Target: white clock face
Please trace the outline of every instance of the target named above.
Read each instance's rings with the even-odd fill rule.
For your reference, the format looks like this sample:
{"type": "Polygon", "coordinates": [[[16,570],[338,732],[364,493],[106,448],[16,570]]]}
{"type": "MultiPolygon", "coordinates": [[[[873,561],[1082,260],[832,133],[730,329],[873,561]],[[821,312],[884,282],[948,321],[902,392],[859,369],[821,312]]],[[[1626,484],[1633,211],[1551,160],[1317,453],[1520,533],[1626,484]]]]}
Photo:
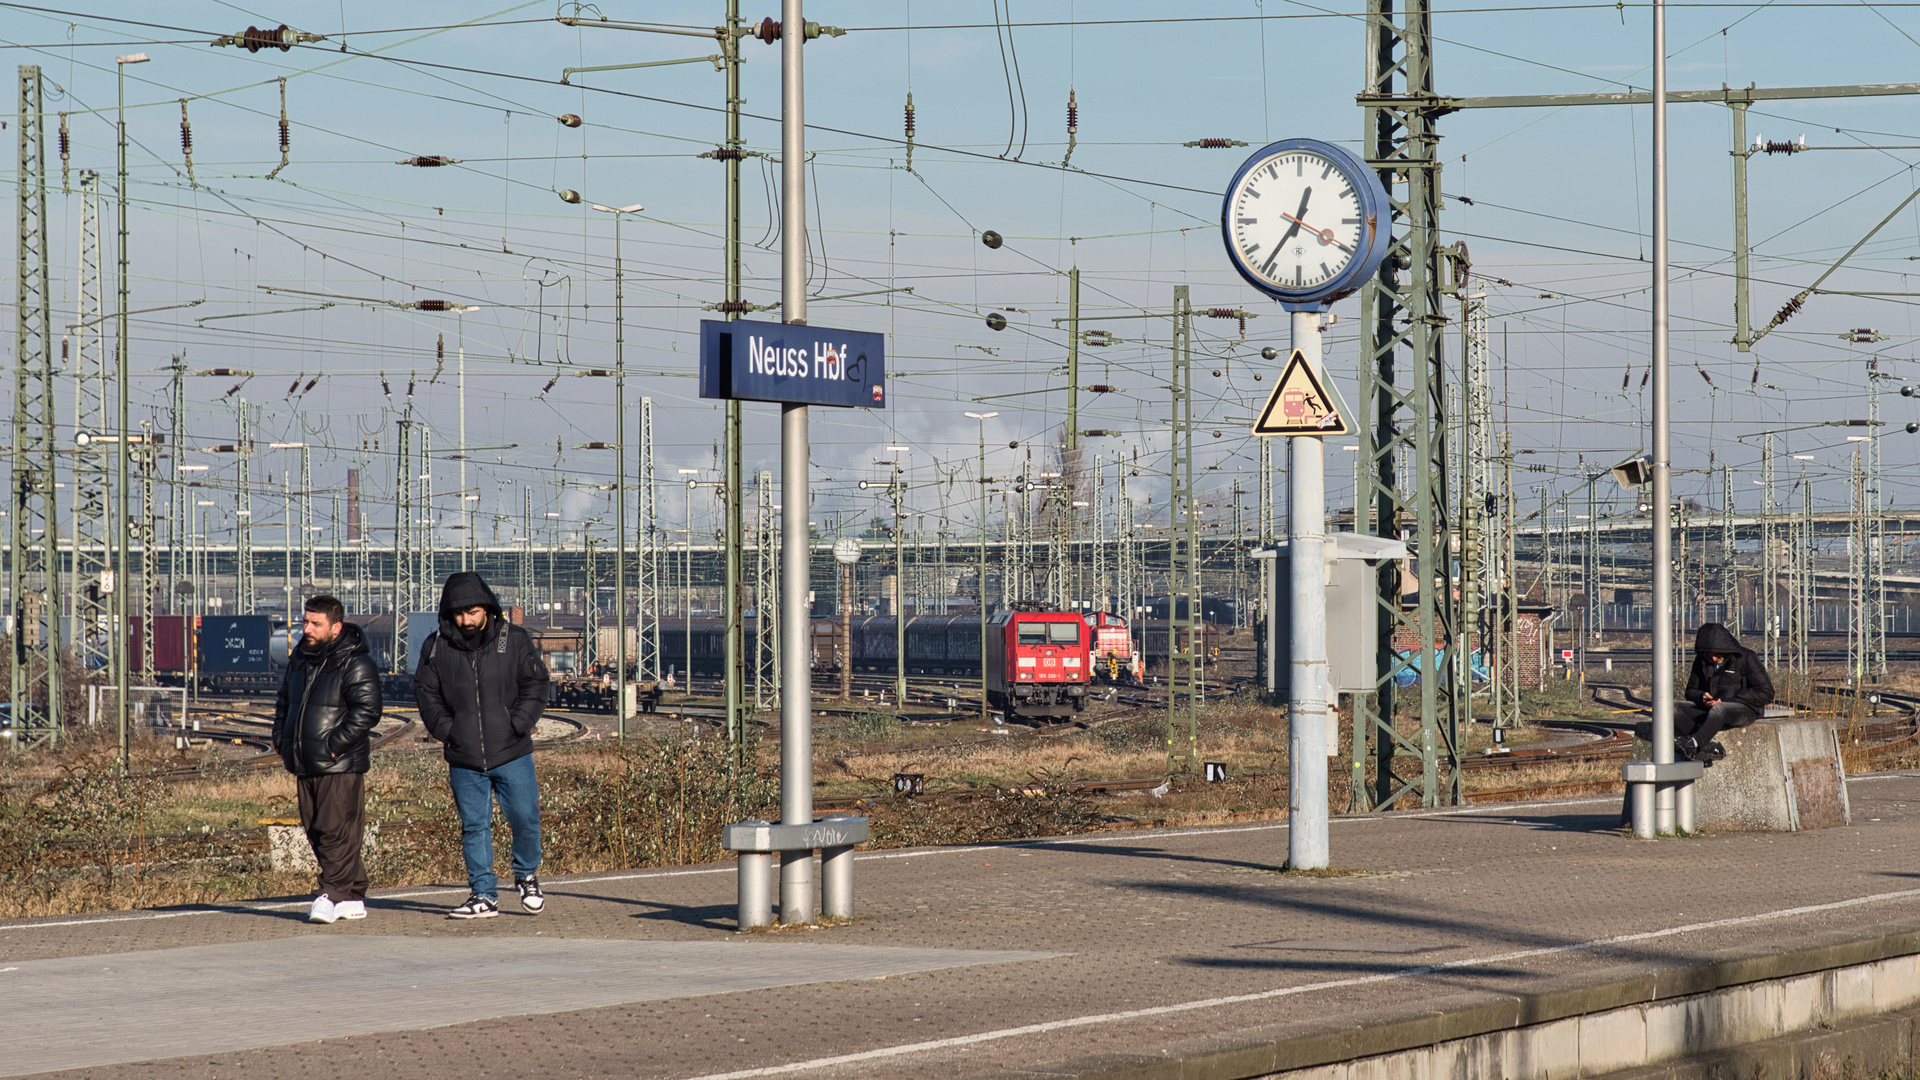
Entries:
{"type": "Polygon", "coordinates": [[[1359,195],[1343,170],[1331,159],[1309,150],[1286,150],[1267,158],[1243,176],[1229,199],[1229,235],[1242,260],[1261,278],[1283,290],[1311,290],[1337,277],[1359,254],[1363,246],[1363,212],[1359,195]]]}

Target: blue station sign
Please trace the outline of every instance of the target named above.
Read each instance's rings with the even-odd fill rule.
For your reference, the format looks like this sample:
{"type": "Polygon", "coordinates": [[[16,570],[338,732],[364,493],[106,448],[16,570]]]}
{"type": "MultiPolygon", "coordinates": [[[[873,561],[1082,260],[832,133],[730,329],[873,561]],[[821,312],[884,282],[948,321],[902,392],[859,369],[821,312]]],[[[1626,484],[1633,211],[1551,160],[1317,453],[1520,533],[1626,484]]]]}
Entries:
{"type": "Polygon", "coordinates": [[[885,343],[883,334],[749,320],[727,321],[705,320],[701,321],[700,397],[848,407],[885,408],[885,343]]]}

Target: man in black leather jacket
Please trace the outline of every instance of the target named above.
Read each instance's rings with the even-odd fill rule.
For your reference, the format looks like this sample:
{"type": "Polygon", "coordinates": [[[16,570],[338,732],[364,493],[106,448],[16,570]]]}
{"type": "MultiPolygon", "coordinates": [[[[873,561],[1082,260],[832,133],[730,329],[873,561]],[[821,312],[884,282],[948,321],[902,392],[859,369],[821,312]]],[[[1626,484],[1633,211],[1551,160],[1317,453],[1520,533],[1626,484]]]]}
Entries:
{"type": "Polygon", "coordinates": [[[470,897],[447,914],[456,919],[490,918],[499,914],[491,828],[492,804],[497,800],[512,834],[512,869],[522,909],[532,915],[543,910],[545,901],[536,873],[542,857],[537,781],[532,758],[534,729],[547,703],[549,672],[529,633],[505,619],[496,596],[478,573],[459,572],[446,579],[439,610],[439,629],[423,643],[414,685],[421,718],[431,736],[444,744],[450,783],[462,824],[463,851],[470,883],[470,897]]]}
{"type": "Polygon", "coordinates": [[[364,776],[369,766],[371,733],[379,721],[383,704],[379,677],[361,628],[344,620],[343,604],[331,596],[316,596],[306,601],[302,640],[292,651],[275,707],[273,743],[288,771],[296,777],[300,819],[319,865],[318,895],[309,912],[309,921],[321,923],[364,918],[368,881],[362,858],[365,817],[364,776]]]}

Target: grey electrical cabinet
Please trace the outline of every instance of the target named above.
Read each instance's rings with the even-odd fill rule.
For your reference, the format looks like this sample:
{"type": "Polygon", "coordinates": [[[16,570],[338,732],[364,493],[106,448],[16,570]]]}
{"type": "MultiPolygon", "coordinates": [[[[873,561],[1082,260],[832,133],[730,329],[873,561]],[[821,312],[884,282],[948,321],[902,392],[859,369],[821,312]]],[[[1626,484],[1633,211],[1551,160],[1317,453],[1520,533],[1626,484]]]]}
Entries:
{"type": "MultiPolygon", "coordinates": [[[[1401,541],[1350,533],[1329,533],[1326,537],[1326,638],[1329,693],[1370,693],[1375,688],[1379,621],[1378,587],[1380,563],[1407,558],[1407,546],[1401,541]]],[[[1289,697],[1291,665],[1291,573],[1289,548],[1284,544],[1254,553],[1255,558],[1273,560],[1267,577],[1268,597],[1266,639],[1267,691],[1273,700],[1284,701],[1289,697]]]]}

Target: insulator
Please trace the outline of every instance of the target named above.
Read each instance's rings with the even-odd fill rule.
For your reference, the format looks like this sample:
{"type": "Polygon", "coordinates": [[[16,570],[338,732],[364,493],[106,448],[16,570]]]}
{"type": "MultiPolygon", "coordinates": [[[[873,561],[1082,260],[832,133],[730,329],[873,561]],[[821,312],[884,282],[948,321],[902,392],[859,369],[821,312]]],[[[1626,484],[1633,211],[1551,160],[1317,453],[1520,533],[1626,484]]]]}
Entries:
{"type": "Polygon", "coordinates": [[[1244,141],[1227,138],[1204,138],[1183,143],[1187,147],[1214,149],[1219,148],[1241,147],[1250,145],[1244,141]]]}
{"type": "Polygon", "coordinates": [[[581,117],[575,114],[568,113],[558,116],[557,120],[562,126],[570,128],[578,128],[583,125],[583,121],[581,117]]]}
{"type": "Polygon", "coordinates": [[[1240,313],[1237,309],[1217,307],[1208,309],[1206,313],[1209,317],[1217,319],[1234,319],[1240,317],[1240,313]]]}
{"type": "Polygon", "coordinates": [[[751,34],[770,45],[782,37],[782,23],[767,16],[751,34]]]}
{"type": "Polygon", "coordinates": [[[914,137],[916,130],[916,112],[912,100],[912,95],[909,91],[904,111],[904,128],[906,137],[910,139],[914,137]]]}
{"type": "Polygon", "coordinates": [[[751,309],[749,302],[742,300],[726,300],[716,305],[716,310],[725,313],[748,313],[751,309]]]}
{"type": "Polygon", "coordinates": [[[443,362],[445,358],[444,341],[444,334],[440,334],[437,339],[436,348],[436,361],[443,362]]]}
{"type": "Polygon", "coordinates": [[[69,160],[70,156],[71,143],[67,113],[61,112],[59,116],[59,129],[58,133],[59,151],[63,164],[69,160]]]}
{"type": "Polygon", "coordinates": [[[424,155],[400,160],[396,163],[418,167],[438,167],[458,163],[460,159],[455,159],[442,155],[424,155]]]}
{"type": "Polygon", "coordinates": [[[278,137],[279,147],[282,154],[288,153],[290,149],[290,126],[288,121],[283,118],[278,122],[278,137]]]}
{"type": "Polygon", "coordinates": [[[64,361],[69,358],[69,339],[63,335],[61,342],[61,359],[64,361]]]}
{"type": "Polygon", "coordinates": [[[1078,108],[1074,90],[1070,90],[1067,112],[1067,130],[1070,135],[1077,134],[1078,108]]]}
{"type": "Polygon", "coordinates": [[[1110,393],[1117,392],[1117,388],[1111,385],[1105,384],[1093,384],[1087,387],[1088,391],[1094,393],[1110,393]]]}
{"type": "Polygon", "coordinates": [[[1805,301],[1805,295],[1795,297],[1786,303],[1773,318],[1772,323],[1777,326],[1787,321],[1801,309],[1805,301]]]}
{"type": "Polygon", "coordinates": [[[1003,237],[996,231],[988,230],[982,233],[981,238],[982,244],[990,249],[997,249],[1001,247],[1003,243],[1003,237]]]}
{"type": "Polygon", "coordinates": [[[427,299],[414,302],[415,310],[428,311],[450,311],[456,306],[452,301],[441,299],[427,299]]]}
{"type": "Polygon", "coordinates": [[[301,391],[304,394],[311,391],[317,384],[319,377],[316,375],[308,381],[301,391]]]}
{"type": "Polygon", "coordinates": [[[251,53],[256,53],[263,48],[277,48],[284,52],[290,50],[296,35],[283,23],[276,29],[260,29],[250,26],[240,34],[235,35],[235,44],[246,49],[251,53]]]}
{"type": "Polygon", "coordinates": [[[989,329],[996,331],[1003,331],[1008,324],[1008,320],[1000,312],[993,312],[986,315],[985,322],[989,329]]]}
{"type": "Polygon", "coordinates": [[[723,161],[736,160],[744,160],[745,152],[737,148],[719,147],[712,151],[701,155],[701,156],[723,161]]]}
{"type": "Polygon", "coordinates": [[[1780,154],[1794,154],[1806,149],[1804,142],[1782,141],[1768,141],[1760,146],[1761,151],[1769,155],[1780,154]]]}
{"type": "Polygon", "coordinates": [[[181,102],[183,113],[183,118],[181,124],[181,143],[183,155],[190,157],[192,152],[192,137],[190,124],[185,115],[186,102],[183,98],[181,102]]]}

